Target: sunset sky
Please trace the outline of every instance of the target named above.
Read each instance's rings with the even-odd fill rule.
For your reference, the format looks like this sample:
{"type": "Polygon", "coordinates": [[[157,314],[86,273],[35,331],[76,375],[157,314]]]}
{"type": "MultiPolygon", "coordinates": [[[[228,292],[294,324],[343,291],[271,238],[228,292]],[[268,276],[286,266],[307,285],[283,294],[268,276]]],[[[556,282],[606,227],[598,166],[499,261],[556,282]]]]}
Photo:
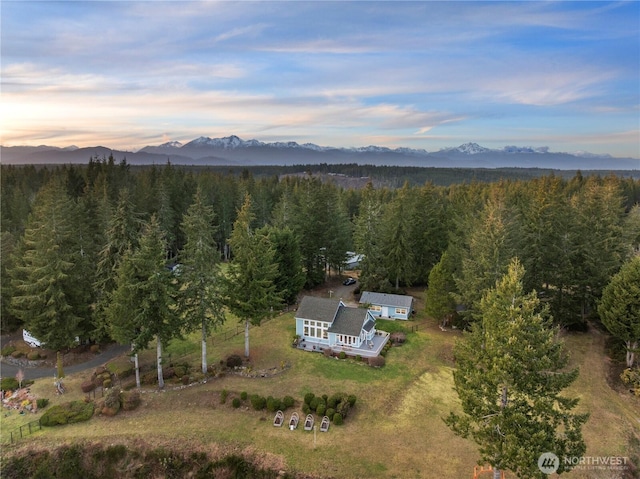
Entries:
{"type": "Polygon", "coordinates": [[[342,2],[276,2],[96,1],[0,1],[1,45],[0,144],[5,145],[102,146],[131,150],[176,139],[184,143],[200,136],[221,137],[234,134],[246,140],[310,142],[325,146],[403,146],[433,151],[471,141],[493,149],[508,145],[548,147],[551,151],[609,153],[615,156],[640,158],[640,2],[538,2],[342,2]]]}

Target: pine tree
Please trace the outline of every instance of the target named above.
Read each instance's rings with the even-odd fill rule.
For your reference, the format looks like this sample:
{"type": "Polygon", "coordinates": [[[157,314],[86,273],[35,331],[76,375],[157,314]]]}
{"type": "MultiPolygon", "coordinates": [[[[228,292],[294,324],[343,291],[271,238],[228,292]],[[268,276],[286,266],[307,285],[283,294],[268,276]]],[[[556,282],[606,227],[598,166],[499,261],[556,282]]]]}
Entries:
{"type": "Polygon", "coordinates": [[[509,262],[514,255],[514,250],[512,242],[513,230],[512,215],[499,192],[494,192],[497,196],[488,200],[480,215],[472,223],[468,231],[462,256],[460,273],[455,278],[458,293],[456,298],[459,304],[463,304],[466,308],[467,320],[472,320],[477,314],[480,299],[485,290],[491,288],[500,277],[506,272],[509,262]]]}
{"type": "Polygon", "coordinates": [[[382,247],[385,267],[389,274],[389,280],[393,282],[395,290],[399,290],[400,282],[410,286],[415,264],[411,243],[409,219],[412,215],[411,208],[409,187],[407,182],[396,195],[394,199],[388,206],[383,217],[383,228],[377,232],[382,236],[383,243],[382,247]]]}
{"type": "Polygon", "coordinates": [[[266,235],[257,233],[250,228],[254,217],[251,211],[251,198],[247,195],[234,225],[232,234],[229,241],[233,257],[229,267],[225,283],[226,295],[226,303],[229,309],[245,326],[245,356],[249,358],[249,332],[250,324],[259,326],[263,320],[273,315],[275,309],[281,304],[281,299],[276,293],[274,281],[277,275],[277,265],[274,261],[274,249],[266,235]]]}
{"type": "Polygon", "coordinates": [[[357,252],[363,255],[360,265],[361,270],[359,278],[361,290],[382,291],[389,287],[388,274],[383,264],[383,253],[380,232],[380,226],[382,219],[382,203],[372,184],[368,183],[363,192],[359,213],[355,220],[354,237],[354,244],[357,252]]]}
{"type": "Polygon", "coordinates": [[[277,265],[278,271],[274,281],[277,293],[282,299],[285,304],[292,304],[296,302],[298,294],[304,286],[305,280],[305,276],[302,267],[302,257],[300,253],[299,244],[295,233],[288,227],[281,228],[273,227],[268,227],[260,232],[266,234],[274,249],[274,261],[277,265]]]}
{"type": "Polygon", "coordinates": [[[211,331],[225,322],[220,266],[220,254],[216,247],[213,206],[205,204],[201,189],[198,188],[192,204],[183,218],[182,227],[186,241],[183,249],[179,255],[180,262],[176,272],[179,285],[178,310],[183,319],[188,330],[201,329],[201,368],[203,373],[207,373],[207,339],[211,331]]]}
{"type": "Polygon", "coordinates": [[[25,328],[54,350],[71,347],[83,329],[82,321],[88,319],[91,299],[91,289],[86,287],[84,261],[82,247],[77,234],[78,206],[66,194],[65,188],[60,182],[53,180],[38,192],[32,213],[28,219],[23,238],[15,249],[9,274],[12,278],[11,312],[23,322],[25,328]]]}
{"type": "Polygon", "coordinates": [[[425,310],[428,315],[441,321],[444,326],[455,311],[456,304],[452,294],[455,289],[455,283],[453,279],[453,266],[450,254],[445,250],[440,260],[431,270],[429,277],[429,282],[427,291],[425,297],[425,310]]]}
{"type": "Polygon", "coordinates": [[[626,353],[626,363],[629,368],[634,366],[636,353],[640,344],[640,256],[636,256],[625,263],[618,273],[614,275],[609,283],[604,289],[601,300],[598,306],[598,310],[602,323],[614,337],[624,342],[626,353]]]}
{"type": "MultiPolygon", "coordinates": [[[[454,376],[455,389],[462,404],[463,414],[450,413],[445,421],[457,435],[474,440],[478,445],[482,461],[491,464],[495,470],[510,470],[521,478],[543,477],[537,465],[538,457],[545,452],[552,452],[559,457],[580,457],[586,449],[580,429],[589,416],[572,412],[579,400],[562,396],[561,392],[577,378],[578,370],[565,371],[568,359],[556,337],[556,331],[550,327],[550,322],[535,293],[524,294],[522,283],[524,270],[517,260],[513,260],[504,276],[483,295],[479,308],[480,318],[456,345],[454,351],[457,367],[454,376]]],[[[568,466],[561,462],[557,473],[567,472],[568,466]]]]}
{"type": "Polygon", "coordinates": [[[108,322],[106,316],[106,311],[111,301],[111,295],[116,287],[116,276],[124,255],[129,251],[137,248],[141,225],[141,221],[138,214],[134,211],[134,206],[131,200],[129,190],[125,188],[120,191],[117,204],[109,216],[105,236],[106,242],[98,254],[98,258],[95,288],[97,292],[96,311],[95,310],[96,321],[100,330],[98,336],[108,336],[108,322]]]}
{"type": "Polygon", "coordinates": [[[158,383],[160,388],[164,387],[162,360],[162,346],[173,338],[180,335],[180,322],[175,309],[175,281],[171,272],[165,267],[166,245],[160,226],[155,215],[152,215],[150,222],[146,224],[140,239],[139,248],[134,251],[130,250],[126,253],[119,266],[114,293],[107,312],[112,336],[120,342],[131,342],[134,354],[146,349],[152,340],[156,339],[157,355],[158,383]]]}

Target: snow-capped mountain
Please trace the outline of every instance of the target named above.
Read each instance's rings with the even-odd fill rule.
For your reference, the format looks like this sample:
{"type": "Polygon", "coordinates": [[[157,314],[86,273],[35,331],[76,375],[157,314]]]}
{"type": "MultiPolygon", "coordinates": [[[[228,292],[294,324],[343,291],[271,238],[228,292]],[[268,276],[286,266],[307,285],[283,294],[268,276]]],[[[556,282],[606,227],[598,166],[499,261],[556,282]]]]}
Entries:
{"type": "Polygon", "coordinates": [[[500,149],[491,149],[472,142],[430,153],[423,149],[414,149],[405,147],[393,148],[372,145],[352,148],[322,146],[312,143],[300,144],[294,141],[264,142],[255,139],[244,140],[235,135],[221,138],[213,138],[202,136],[186,143],[171,141],[155,146],[147,146],[135,152],[113,150],[103,147],[79,148],[75,147],[61,148],[42,145],[37,147],[1,147],[2,164],[88,163],[89,158],[114,156],[117,162],[125,158],[130,164],[163,164],[170,160],[173,164],[194,165],[299,165],[325,163],[329,164],[352,163],[378,165],[459,168],[498,168],[509,167],[575,170],[640,170],[640,160],[629,158],[614,158],[609,155],[597,155],[585,152],[569,153],[550,152],[548,147],[506,146],[500,149]]]}
{"type": "Polygon", "coordinates": [[[476,143],[470,142],[461,145],[457,147],[441,149],[440,152],[457,152],[462,153],[468,155],[473,155],[486,153],[492,150],[481,146],[476,143]]]}

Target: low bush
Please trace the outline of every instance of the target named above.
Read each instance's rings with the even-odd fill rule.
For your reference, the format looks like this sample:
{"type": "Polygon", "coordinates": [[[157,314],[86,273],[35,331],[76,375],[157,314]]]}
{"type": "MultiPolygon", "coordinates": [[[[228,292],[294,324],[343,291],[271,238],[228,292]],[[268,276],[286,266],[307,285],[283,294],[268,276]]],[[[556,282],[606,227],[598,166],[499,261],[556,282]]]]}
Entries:
{"type": "Polygon", "coordinates": [[[40,359],[40,355],[38,351],[30,351],[27,355],[27,359],[31,361],[34,361],[40,359]]]}
{"type": "Polygon", "coordinates": [[[629,389],[632,392],[637,396],[640,396],[640,369],[636,368],[635,369],[627,368],[621,373],[620,377],[622,381],[629,389]]]}
{"type": "Polygon", "coordinates": [[[11,353],[11,357],[16,358],[21,358],[23,355],[22,351],[16,350],[11,353]]]}
{"type": "Polygon", "coordinates": [[[105,379],[102,384],[102,386],[104,389],[108,389],[112,387],[112,380],[110,379],[105,379]]]}
{"type": "Polygon", "coordinates": [[[310,413],[311,412],[311,408],[310,408],[309,404],[305,403],[302,406],[302,410],[305,415],[310,413]]]}
{"type": "Polygon", "coordinates": [[[286,409],[294,406],[295,402],[294,398],[291,396],[288,395],[283,398],[282,403],[283,407],[286,409]]]}
{"type": "Polygon", "coordinates": [[[343,418],[341,414],[337,412],[333,415],[333,417],[332,422],[336,425],[342,425],[343,423],[343,418]]]}
{"type": "Polygon", "coordinates": [[[256,394],[251,396],[251,402],[252,406],[255,410],[259,411],[264,409],[266,405],[266,399],[262,396],[256,394]]]}
{"type": "Polygon", "coordinates": [[[220,402],[221,404],[225,404],[229,393],[226,389],[223,389],[220,396],[220,402]]]}
{"type": "Polygon", "coordinates": [[[94,403],[92,402],[87,403],[80,400],[53,406],[44,413],[40,421],[42,426],[49,427],[89,420],[92,416],[94,412],[94,403]]]}
{"type": "Polygon", "coordinates": [[[281,409],[281,405],[282,401],[280,399],[269,396],[266,401],[266,407],[269,412],[274,412],[280,409],[281,409]]]}
{"type": "Polygon", "coordinates": [[[315,395],[314,393],[310,392],[308,393],[306,393],[304,397],[304,403],[306,404],[310,404],[313,399],[314,399],[315,395]]]}
{"type": "Polygon", "coordinates": [[[349,404],[352,408],[355,404],[357,399],[355,395],[351,394],[347,396],[347,399],[349,404]]]}
{"type": "Polygon", "coordinates": [[[125,357],[116,359],[110,362],[106,365],[105,372],[116,375],[118,378],[123,379],[131,376],[135,374],[135,366],[130,357],[125,357]]]}
{"type": "Polygon", "coordinates": [[[242,366],[243,362],[242,358],[238,355],[237,354],[233,354],[233,355],[228,356],[226,360],[226,366],[230,368],[233,368],[242,366]]]}
{"type": "Polygon", "coordinates": [[[189,375],[185,374],[186,375],[183,375],[181,380],[183,385],[188,385],[190,381],[190,379],[189,375]]]}
{"type": "Polygon", "coordinates": [[[316,409],[316,414],[320,415],[318,416],[322,416],[324,415],[326,410],[326,406],[324,402],[320,402],[322,403],[319,403],[316,409]]]}
{"type": "Polygon", "coordinates": [[[19,387],[19,383],[17,379],[13,377],[6,377],[1,380],[0,384],[0,388],[5,391],[9,390],[14,391],[18,389],[19,387]]]}
{"type": "Polygon", "coordinates": [[[81,389],[83,393],[88,393],[92,391],[96,388],[96,383],[92,380],[87,380],[81,383],[81,389]]]}
{"type": "Polygon", "coordinates": [[[3,356],[9,356],[17,349],[12,345],[6,345],[0,352],[0,354],[3,356]]]}
{"type": "Polygon", "coordinates": [[[128,411],[133,410],[140,406],[142,401],[140,392],[137,390],[134,390],[121,393],[121,401],[123,411],[128,411]]]}
{"type": "Polygon", "coordinates": [[[42,409],[46,407],[49,403],[49,399],[45,398],[39,398],[36,400],[36,404],[38,409],[42,409]]]}
{"type": "Polygon", "coordinates": [[[381,355],[371,358],[369,358],[368,362],[369,366],[377,368],[383,367],[386,363],[386,362],[385,358],[381,355]]]}
{"type": "Polygon", "coordinates": [[[241,400],[245,401],[248,397],[248,393],[246,391],[242,391],[240,395],[241,400]]]}
{"type": "Polygon", "coordinates": [[[325,412],[325,415],[332,419],[336,412],[335,409],[331,408],[327,408],[325,412]]]}
{"type": "Polygon", "coordinates": [[[90,352],[94,354],[96,354],[100,352],[100,347],[98,344],[94,344],[90,346],[90,352]]]}
{"type": "Polygon", "coordinates": [[[346,353],[343,351],[341,351],[338,356],[338,358],[343,360],[346,359],[346,353]]]}
{"type": "Polygon", "coordinates": [[[237,397],[232,400],[232,404],[233,408],[239,408],[241,406],[241,402],[240,398],[237,398],[237,397]]]}

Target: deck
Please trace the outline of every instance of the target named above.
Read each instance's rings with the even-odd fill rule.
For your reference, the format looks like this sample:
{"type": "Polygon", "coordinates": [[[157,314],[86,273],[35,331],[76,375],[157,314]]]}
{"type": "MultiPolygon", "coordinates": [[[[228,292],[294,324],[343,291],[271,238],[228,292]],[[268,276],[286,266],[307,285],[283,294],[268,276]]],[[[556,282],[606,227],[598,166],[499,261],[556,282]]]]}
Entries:
{"type": "MultiPolygon", "coordinates": [[[[363,343],[360,347],[348,346],[334,346],[330,348],[334,354],[338,354],[341,352],[353,357],[359,356],[368,358],[378,356],[389,339],[389,333],[382,331],[376,331],[372,341],[363,343]]],[[[297,348],[302,350],[316,352],[322,352],[329,347],[326,344],[314,341],[306,337],[304,341],[299,343],[297,348]]]]}

